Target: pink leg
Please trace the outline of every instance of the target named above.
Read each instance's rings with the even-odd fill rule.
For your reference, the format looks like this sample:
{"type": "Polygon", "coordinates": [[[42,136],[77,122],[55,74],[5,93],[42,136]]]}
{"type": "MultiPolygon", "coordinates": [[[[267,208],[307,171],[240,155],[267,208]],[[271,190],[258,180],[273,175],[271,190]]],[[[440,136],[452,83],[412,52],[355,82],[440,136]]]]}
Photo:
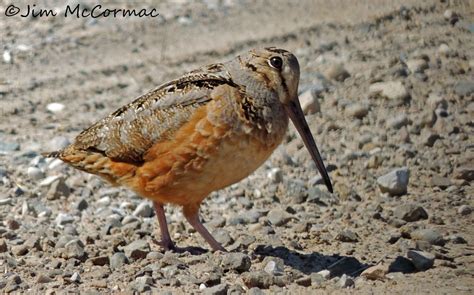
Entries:
{"type": "Polygon", "coordinates": [[[171,239],[168,229],[166,218],[163,206],[161,203],[154,201],[153,204],[160,228],[162,241],[161,239],[160,245],[167,251],[175,249],[175,246],[171,239]]]}
{"type": "Polygon", "coordinates": [[[183,208],[183,213],[185,217],[190,224],[210,245],[214,251],[219,251],[227,252],[223,246],[213,238],[213,237],[200,221],[199,216],[199,205],[195,206],[187,206],[183,208]]]}

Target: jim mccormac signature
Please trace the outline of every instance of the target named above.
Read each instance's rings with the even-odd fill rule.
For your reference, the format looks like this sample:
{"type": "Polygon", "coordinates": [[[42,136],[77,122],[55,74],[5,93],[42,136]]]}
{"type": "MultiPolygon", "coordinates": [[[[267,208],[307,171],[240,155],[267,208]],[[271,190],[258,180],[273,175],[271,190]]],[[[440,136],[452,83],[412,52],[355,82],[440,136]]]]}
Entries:
{"type": "Polygon", "coordinates": [[[65,17],[88,18],[111,17],[115,18],[122,17],[120,18],[133,17],[158,17],[159,15],[155,8],[146,9],[146,8],[139,9],[105,8],[99,4],[96,5],[91,8],[82,6],[78,4],[74,6],[66,5],[65,10],[37,8],[35,4],[31,5],[29,4],[25,7],[21,8],[11,3],[4,11],[5,16],[10,17],[16,16],[23,17],[55,17],[62,14],[65,17]]]}

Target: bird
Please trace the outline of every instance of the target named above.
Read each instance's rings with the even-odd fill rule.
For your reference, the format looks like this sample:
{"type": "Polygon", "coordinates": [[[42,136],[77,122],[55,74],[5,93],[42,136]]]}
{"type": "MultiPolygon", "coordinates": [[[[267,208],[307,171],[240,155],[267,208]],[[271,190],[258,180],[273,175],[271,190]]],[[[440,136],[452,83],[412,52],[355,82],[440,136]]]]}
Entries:
{"type": "Polygon", "coordinates": [[[328,190],[333,193],[332,184],[301,107],[298,96],[300,69],[298,60],[290,51],[273,47],[251,49],[229,61],[207,65],[187,73],[150,91],[118,109],[81,132],[70,145],[59,151],[44,153],[46,157],[57,158],[75,168],[98,176],[117,186],[124,186],[142,197],[152,200],[161,233],[160,245],[166,252],[178,249],[170,236],[164,209],[165,205],[180,206],[187,221],[204,239],[214,251],[226,251],[222,245],[216,241],[200,220],[199,211],[201,203],[209,194],[242,180],[264,163],[284,138],[291,119],[316,165],[328,190]]]}

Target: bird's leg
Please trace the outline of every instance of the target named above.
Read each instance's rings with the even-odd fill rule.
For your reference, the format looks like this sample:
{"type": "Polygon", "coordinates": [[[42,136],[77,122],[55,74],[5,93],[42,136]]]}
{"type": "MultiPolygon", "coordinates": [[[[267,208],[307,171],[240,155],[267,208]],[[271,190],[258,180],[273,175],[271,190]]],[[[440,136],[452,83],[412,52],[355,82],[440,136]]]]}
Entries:
{"type": "Polygon", "coordinates": [[[183,213],[185,217],[190,224],[210,245],[214,251],[219,251],[227,252],[223,246],[213,238],[213,237],[200,221],[199,214],[199,205],[189,205],[183,207],[183,213]]]}
{"type": "Polygon", "coordinates": [[[176,249],[175,248],[175,246],[171,239],[168,229],[166,218],[163,206],[163,204],[155,201],[154,200],[153,204],[157,218],[159,223],[161,234],[161,239],[160,245],[167,251],[176,249]]]}

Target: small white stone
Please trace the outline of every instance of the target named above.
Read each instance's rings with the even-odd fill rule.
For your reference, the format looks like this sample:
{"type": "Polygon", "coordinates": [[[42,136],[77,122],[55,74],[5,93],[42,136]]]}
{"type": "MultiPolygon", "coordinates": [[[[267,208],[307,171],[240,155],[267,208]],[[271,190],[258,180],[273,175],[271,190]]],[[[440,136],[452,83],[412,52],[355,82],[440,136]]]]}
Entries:
{"type": "Polygon", "coordinates": [[[47,105],[47,110],[51,112],[56,113],[63,111],[65,107],[63,104],[59,103],[51,103],[47,105]]]}
{"type": "Polygon", "coordinates": [[[33,180],[38,180],[44,178],[45,175],[44,174],[39,168],[35,167],[28,167],[27,171],[27,175],[33,180]]]}
{"type": "Polygon", "coordinates": [[[41,186],[48,186],[58,179],[62,177],[61,176],[55,175],[53,176],[49,176],[41,181],[39,184],[41,186]]]}
{"type": "Polygon", "coordinates": [[[317,274],[321,275],[324,279],[329,279],[330,277],[330,271],[328,270],[322,270],[317,273],[317,274]]]}
{"type": "Polygon", "coordinates": [[[207,288],[205,284],[203,283],[202,282],[199,286],[199,290],[203,290],[207,288]]]}
{"type": "Polygon", "coordinates": [[[443,55],[448,56],[451,51],[450,47],[446,44],[444,43],[440,45],[438,49],[438,52],[443,55]]]}
{"type": "Polygon", "coordinates": [[[4,62],[8,64],[12,62],[12,57],[10,51],[6,50],[5,50],[3,54],[3,58],[4,62]]]}
{"type": "Polygon", "coordinates": [[[281,169],[279,168],[273,168],[267,173],[267,177],[271,179],[274,183],[279,183],[283,181],[283,173],[281,169]]]}
{"type": "Polygon", "coordinates": [[[106,196],[104,197],[103,197],[97,201],[97,203],[98,205],[103,207],[106,206],[110,205],[111,201],[110,197],[106,196]]]}

